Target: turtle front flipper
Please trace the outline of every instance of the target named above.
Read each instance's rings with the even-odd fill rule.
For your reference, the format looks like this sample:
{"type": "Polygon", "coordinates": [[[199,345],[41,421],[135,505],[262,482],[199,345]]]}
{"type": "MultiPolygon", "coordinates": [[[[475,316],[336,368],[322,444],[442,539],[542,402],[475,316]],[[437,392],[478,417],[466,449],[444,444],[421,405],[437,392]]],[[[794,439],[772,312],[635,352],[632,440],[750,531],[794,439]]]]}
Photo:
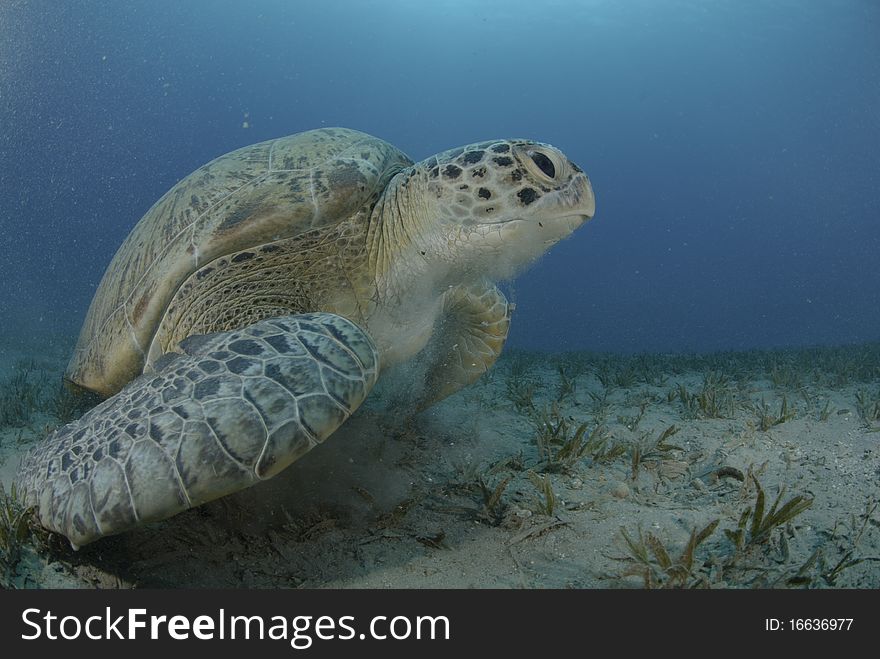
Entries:
{"type": "Polygon", "coordinates": [[[54,432],[29,452],[22,465],[17,483],[27,505],[37,507],[41,525],[66,536],[75,548],[149,521],[159,520],[274,476],[327,437],[356,410],[374,385],[378,375],[378,353],[371,339],[355,324],[334,314],[316,313],[263,320],[240,330],[187,339],[180,345],[186,354],[169,354],[157,363],[157,372],[142,376],[77,421],[54,432]]]}
{"type": "Polygon", "coordinates": [[[513,307],[495,285],[487,281],[465,286],[453,287],[444,294],[443,311],[437,330],[438,337],[431,350],[432,363],[427,375],[424,399],[419,402],[419,408],[425,408],[443,399],[475,381],[492,366],[499,356],[509,331],[510,317],[513,307]]]}

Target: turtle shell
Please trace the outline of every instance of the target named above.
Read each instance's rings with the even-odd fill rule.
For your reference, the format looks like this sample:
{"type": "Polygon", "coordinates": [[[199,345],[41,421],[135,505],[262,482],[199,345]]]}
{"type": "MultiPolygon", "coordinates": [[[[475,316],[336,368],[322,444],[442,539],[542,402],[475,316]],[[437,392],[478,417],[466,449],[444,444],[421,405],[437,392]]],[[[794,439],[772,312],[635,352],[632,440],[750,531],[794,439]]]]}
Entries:
{"type": "Polygon", "coordinates": [[[141,373],[158,325],[181,284],[193,273],[215,259],[246,249],[293,237],[340,222],[376,200],[393,175],[412,161],[395,147],[375,137],[349,129],[329,128],[305,132],[248,146],[219,157],[182,179],[149,209],[122,244],[107,269],[93,299],[65,375],[70,382],[105,396],[112,395],[141,373]]]}

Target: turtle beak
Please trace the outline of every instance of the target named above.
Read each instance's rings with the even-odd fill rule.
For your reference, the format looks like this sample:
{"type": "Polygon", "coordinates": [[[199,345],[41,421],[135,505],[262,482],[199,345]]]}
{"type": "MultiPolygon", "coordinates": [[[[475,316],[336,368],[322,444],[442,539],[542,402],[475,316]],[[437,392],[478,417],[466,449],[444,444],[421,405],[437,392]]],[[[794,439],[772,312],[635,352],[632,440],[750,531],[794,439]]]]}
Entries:
{"type": "Polygon", "coordinates": [[[567,201],[581,213],[585,216],[584,221],[591,220],[595,213],[595,196],[589,178],[584,174],[579,174],[572,180],[567,197],[567,201]]]}
{"type": "MultiPolygon", "coordinates": [[[[545,240],[545,245],[550,246],[572,233],[592,218],[595,213],[595,198],[589,178],[579,171],[572,179],[568,186],[560,196],[560,207],[558,219],[556,223],[556,231],[551,231],[549,236],[545,240]]],[[[544,229],[545,225],[539,222],[538,226],[544,229]]]]}

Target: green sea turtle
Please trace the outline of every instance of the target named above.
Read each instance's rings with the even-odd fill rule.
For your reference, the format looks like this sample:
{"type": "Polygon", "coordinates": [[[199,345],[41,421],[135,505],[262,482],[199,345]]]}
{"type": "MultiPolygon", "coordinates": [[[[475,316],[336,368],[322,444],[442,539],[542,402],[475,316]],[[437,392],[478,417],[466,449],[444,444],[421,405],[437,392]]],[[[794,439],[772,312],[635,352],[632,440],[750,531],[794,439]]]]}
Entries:
{"type": "Polygon", "coordinates": [[[338,128],[315,130],[249,146],[217,158],[180,181],[145,214],[114,256],[94,297],[65,377],[70,383],[108,398],[81,418],[53,433],[28,452],[17,480],[26,504],[36,506],[41,523],[79,546],[152,520],[159,520],[272,477],[331,434],[359,407],[384,369],[429,352],[424,404],[431,404],[475,380],[496,361],[507,335],[511,307],[493,282],[510,277],[594,215],[594,198],[588,177],[553,146],[526,140],[492,140],[446,151],[415,164],[394,146],[361,132],[338,128]]]}

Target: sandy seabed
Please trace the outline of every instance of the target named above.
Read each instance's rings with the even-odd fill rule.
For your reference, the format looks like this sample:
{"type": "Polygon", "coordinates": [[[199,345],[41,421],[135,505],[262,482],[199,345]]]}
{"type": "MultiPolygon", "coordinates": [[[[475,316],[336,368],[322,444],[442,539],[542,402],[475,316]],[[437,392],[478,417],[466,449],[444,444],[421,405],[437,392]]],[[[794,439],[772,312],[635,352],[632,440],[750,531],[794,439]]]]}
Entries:
{"type": "MultiPolygon", "coordinates": [[[[689,356],[646,355],[626,357],[580,353],[546,354],[510,351],[479,382],[414,417],[394,386],[385,387],[328,440],[271,481],[171,518],[73,551],[62,537],[37,535],[23,544],[18,561],[0,567],[2,586],[19,588],[90,587],[549,588],[703,587],[880,588],[880,345],[689,356]]],[[[68,354],[65,340],[47,352],[0,345],[0,392],[8,402],[17,370],[41,392],[28,418],[0,428],[0,481],[8,493],[23,453],[58,422],[52,400],[68,354]]]]}

